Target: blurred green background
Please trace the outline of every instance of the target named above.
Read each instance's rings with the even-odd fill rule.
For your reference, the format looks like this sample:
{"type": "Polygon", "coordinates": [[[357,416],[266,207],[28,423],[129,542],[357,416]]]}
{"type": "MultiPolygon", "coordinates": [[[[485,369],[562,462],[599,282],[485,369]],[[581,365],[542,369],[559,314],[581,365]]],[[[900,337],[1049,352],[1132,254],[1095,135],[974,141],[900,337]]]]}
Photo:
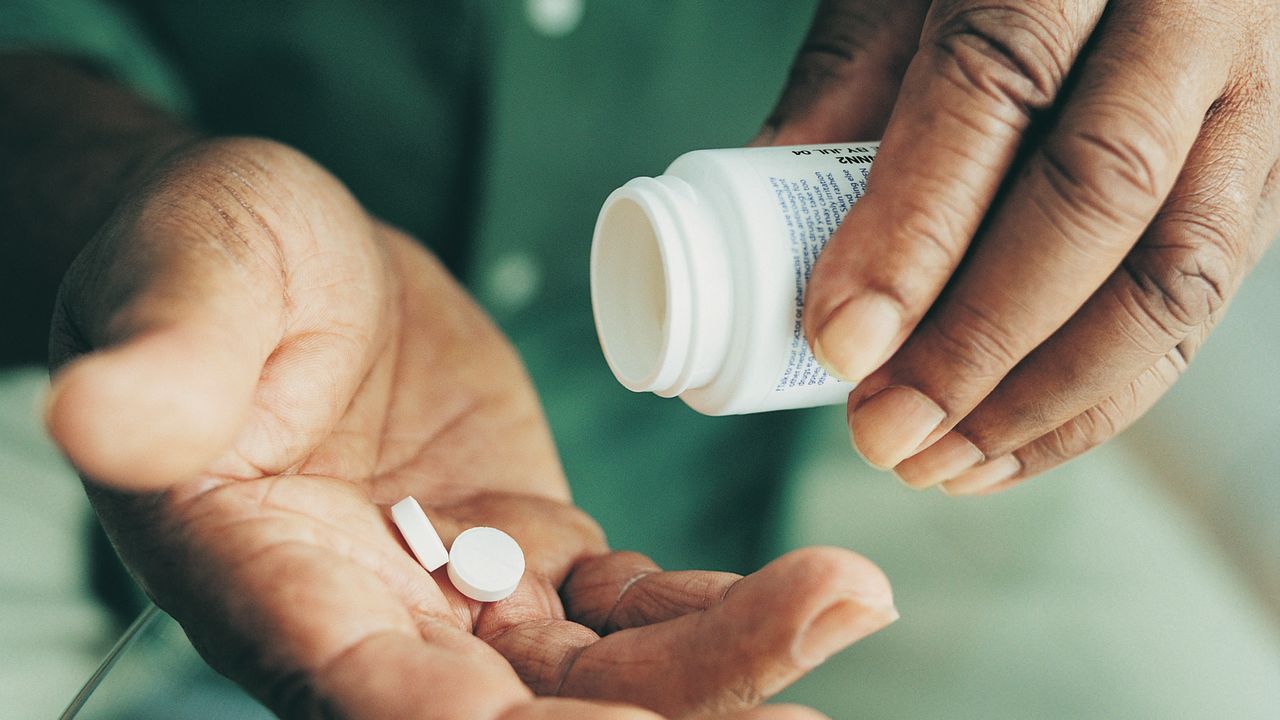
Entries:
{"type": "MultiPolygon", "coordinates": [[[[739,418],[703,418],[676,401],[629,394],[611,378],[595,343],[587,294],[586,258],[591,226],[603,196],[633,175],[655,174],[686,149],[741,144],[768,113],[811,15],[812,3],[536,0],[501,2],[247,2],[200,3],[0,0],[0,47],[47,47],[89,58],[153,99],[214,133],[262,134],[294,143],[333,170],[371,210],[412,231],[448,262],[517,343],[541,392],[579,503],[601,520],[615,546],[646,551],[666,566],[749,570],[792,547],[821,543],[853,548],[880,563],[894,583],[901,621],[829,662],[785,694],[841,718],[1280,718],[1280,410],[1279,257],[1269,253],[1187,376],[1151,414],[1117,441],[1012,493],[977,500],[916,493],[862,464],[849,449],[840,408],[739,418]]],[[[36,411],[47,376],[39,369],[12,369],[0,376],[0,606],[0,717],[49,717],[65,706],[121,631],[130,611],[109,609],[97,591],[113,579],[94,547],[90,515],[78,482],[43,436],[36,411]]],[[[252,704],[201,666],[174,625],[159,618],[108,675],[81,717],[246,717],[252,704]]]]}

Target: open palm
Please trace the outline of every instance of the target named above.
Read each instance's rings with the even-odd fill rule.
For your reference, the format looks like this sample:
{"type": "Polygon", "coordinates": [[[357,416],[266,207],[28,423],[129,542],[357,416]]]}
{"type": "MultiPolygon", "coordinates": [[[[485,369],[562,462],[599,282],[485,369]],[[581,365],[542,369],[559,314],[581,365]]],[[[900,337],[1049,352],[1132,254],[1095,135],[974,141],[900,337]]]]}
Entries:
{"type": "Polygon", "coordinates": [[[671,716],[809,717],[803,708],[754,707],[837,650],[895,618],[887,583],[876,567],[846,550],[812,549],[792,553],[746,578],[719,572],[662,572],[642,554],[610,552],[596,523],[574,507],[535,393],[509,344],[441,267],[408,237],[368,217],[338,182],[296,151],[260,139],[203,142],[172,159],[116,213],[64,280],[52,344],[57,373],[48,411],[49,430],[81,471],[102,521],[150,595],[179,620],[204,657],[285,717],[577,718],[648,717],[637,705],[671,716]],[[421,502],[447,542],[468,526],[493,525],[511,533],[525,549],[529,570],[514,596],[498,603],[479,604],[456,593],[442,570],[429,575],[409,555],[388,520],[387,506],[409,494],[421,502]]]}

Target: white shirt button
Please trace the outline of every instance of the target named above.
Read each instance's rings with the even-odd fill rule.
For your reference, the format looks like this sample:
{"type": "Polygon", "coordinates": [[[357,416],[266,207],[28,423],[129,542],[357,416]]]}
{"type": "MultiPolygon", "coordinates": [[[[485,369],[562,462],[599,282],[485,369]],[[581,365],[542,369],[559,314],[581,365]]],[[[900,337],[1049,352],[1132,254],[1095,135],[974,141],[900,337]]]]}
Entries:
{"type": "Polygon", "coordinates": [[[536,31],[549,37],[561,37],[573,32],[579,24],[584,13],[584,0],[526,0],[526,12],[529,22],[536,31]]]}
{"type": "Polygon", "coordinates": [[[497,309],[512,312],[523,309],[531,303],[541,286],[542,272],[537,262],[529,254],[521,252],[514,252],[498,257],[486,275],[485,292],[497,309]]]}

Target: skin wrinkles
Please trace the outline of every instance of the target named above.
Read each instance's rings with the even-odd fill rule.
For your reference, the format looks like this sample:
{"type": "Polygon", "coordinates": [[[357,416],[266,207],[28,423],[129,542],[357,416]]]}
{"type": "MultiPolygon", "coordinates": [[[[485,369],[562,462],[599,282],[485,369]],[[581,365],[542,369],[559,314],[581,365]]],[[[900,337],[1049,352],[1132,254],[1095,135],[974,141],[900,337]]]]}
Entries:
{"type": "MultiPolygon", "coordinates": [[[[853,445],[876,465],[890,466],[915,489],[940,485],[967,494],[1011,487],[1114,436],[1149,408],[1175,379],[1280,225],[1271,197],[1280,149],[1280,105],[1274,87],[1280,79],[1280,23],[1275,6],[1244,0],[1215,4],[1126,0],[1067,3],[1038,0],[1014,4],[984,0],[938,0],[918,26],[921,40],[899,85],[876,92],[897,98],[866,193],[831,239],[814,269],[806,298],[805,333],[835,373],[859,382],[848,403],[853,445]],[[865,327],[858,314],[874,299],[899,309],[876,322],[901,321],[897,327],[865,327]],[[899,434],[870,431],[898,427],[899,434]]],[[[805,137],[806,113],[828,108],[819,97],[789,111],[796,131],[778,130],[790,142],[869,139],[865,137],[805,137]]],[[[840,81],[832,79],[823,92],[837,97],[840,81]]]]}

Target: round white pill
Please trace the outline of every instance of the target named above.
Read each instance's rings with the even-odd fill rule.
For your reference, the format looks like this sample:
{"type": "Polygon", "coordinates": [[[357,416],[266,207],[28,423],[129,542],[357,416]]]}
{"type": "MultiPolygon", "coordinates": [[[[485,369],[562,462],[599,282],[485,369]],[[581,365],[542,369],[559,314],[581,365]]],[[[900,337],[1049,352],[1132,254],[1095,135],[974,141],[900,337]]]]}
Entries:
{"type": "Polygon", "coordinates": [[[434,571],[449,561],[449,555],[439,535],[431,524],[425,513],[414,497],[406,497],[392,506],[391,510],[392,518],[404,539],[422,566],[429,571],[434,571]]]}
{"type": "Polygon", "coordinates": [[[525,570],[525,560],[521,548],[511,536],[500,530],[489,527],[473,527],[458,535],[450,549],[449,556],[448,574],[456,589],[471,599],[483,602],[491,602],[504,599],[514,592],[525,570]]]}

